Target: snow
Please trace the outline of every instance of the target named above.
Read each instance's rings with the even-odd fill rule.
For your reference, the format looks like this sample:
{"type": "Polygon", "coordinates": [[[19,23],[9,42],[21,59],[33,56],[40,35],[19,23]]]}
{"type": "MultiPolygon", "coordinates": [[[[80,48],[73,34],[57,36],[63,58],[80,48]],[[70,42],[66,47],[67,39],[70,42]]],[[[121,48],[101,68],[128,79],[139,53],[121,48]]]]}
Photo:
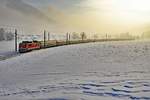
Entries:
{"type": "Polygon", "coordinates": [[[130,42],[126,41],[122,42],[117,42],[95,43],[82,44],[74,45],[64,46],[47,49],[31,52],[14,57],[6,60],[0,61],[0,100],[150,100],[150,53],[150,41],[134,41],[130,42]]]}
{"type": "Polygon", "coordinates": [[[15,48],[14,43],[16,42],[12,41],[0,41],[0,60],[4,60],[11,57],[16,56],[18,53],[15,52],[15,48]]]}

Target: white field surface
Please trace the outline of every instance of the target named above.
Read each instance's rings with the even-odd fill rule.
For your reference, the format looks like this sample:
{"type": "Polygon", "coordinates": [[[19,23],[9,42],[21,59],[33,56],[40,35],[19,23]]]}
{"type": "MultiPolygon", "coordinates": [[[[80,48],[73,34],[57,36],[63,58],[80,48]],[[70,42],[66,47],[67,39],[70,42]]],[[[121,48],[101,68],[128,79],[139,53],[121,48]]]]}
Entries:
{"type": "Polygon", "coordinates": [[[15,56],[19,54],[15,52],[15,42],[13,41],[0,41],[0,61],[3,60],[7,59],[14,56],[15,56]]]}
{"type": "Polygon", "coordinates": [[[0,100],[150,100],[150,42],[146,41],[134,41],[130,42],[116,42],[98,43],[94,43],[82,44],[66,46],[58,47],[42,50],[31,52],[14,57],[6,60],[0,61],[0,100]]]}

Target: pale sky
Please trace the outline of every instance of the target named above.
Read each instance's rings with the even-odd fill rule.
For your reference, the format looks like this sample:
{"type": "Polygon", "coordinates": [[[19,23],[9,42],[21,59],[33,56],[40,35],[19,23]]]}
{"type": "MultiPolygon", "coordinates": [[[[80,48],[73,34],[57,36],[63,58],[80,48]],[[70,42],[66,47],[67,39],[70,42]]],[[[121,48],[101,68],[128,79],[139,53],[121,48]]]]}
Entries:
{"type": "Polygon", "coordinates": [[[32,32],[39,32],[45,29],[49,31],[58,32],[68,32],[66,31],[72,32],[76,31],[79,32],[83,31],[87,32],[104,33],[111,33],[109,34],[128,32],[135,34],[140,34],[145,31],[148,31],[150,27],[150,0],[0,0],[0,25],[15,25],[23,27],[25,31],[32,32]]]}

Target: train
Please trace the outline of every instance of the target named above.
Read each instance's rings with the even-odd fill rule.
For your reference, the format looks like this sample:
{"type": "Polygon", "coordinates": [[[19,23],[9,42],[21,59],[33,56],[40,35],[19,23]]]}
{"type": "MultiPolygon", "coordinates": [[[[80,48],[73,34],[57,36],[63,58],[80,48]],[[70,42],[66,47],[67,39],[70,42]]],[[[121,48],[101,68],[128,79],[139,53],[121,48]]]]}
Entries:
{"type": "Polygon", "coordinates": [[[22,53],[28,52],[33,50],[40,49],[41,49],[41,43],[37,41],[24,41],[20,43],[19,46],[19,52],[22,53]]]}
{"type": "Polygon", "coordinates": [[[115,39],[93,39],[79,40],[66,41],[56,40],[44,41],[46,42],[42,41],[23,41],[20,43],[19,44],[19,53],[24,53],[35,50],[47,48],[60,46],[67,45],[78,44],[82,43],[97,42],[112,41],[123,41],[130,40],[134,40],[133,38],[129,39],[125,39],[125,38],[120,39],[116,38],[117,39],[113,38],[115,39]]]}
{"type": "Polygon", "coordinates": [[[66,45],[66,42],[64,41],[50,40],[52,41],[46,41],[44,44],[44,41],[23,41],[20,43],[19,44],[19,53],[24,53],[29,52],[35,50],[47,48],[51,47],[58,46],[66,45]]]}

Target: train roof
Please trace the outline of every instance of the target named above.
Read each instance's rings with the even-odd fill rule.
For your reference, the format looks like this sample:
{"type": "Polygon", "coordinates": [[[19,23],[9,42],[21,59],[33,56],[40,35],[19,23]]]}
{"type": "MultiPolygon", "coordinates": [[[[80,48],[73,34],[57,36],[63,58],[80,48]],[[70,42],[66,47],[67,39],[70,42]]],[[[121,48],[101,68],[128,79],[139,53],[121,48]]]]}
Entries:
{"type": "Polygon", "coordinates": [[[32,43],[32,41],[22,41],[22,43],[32,43]]]}

